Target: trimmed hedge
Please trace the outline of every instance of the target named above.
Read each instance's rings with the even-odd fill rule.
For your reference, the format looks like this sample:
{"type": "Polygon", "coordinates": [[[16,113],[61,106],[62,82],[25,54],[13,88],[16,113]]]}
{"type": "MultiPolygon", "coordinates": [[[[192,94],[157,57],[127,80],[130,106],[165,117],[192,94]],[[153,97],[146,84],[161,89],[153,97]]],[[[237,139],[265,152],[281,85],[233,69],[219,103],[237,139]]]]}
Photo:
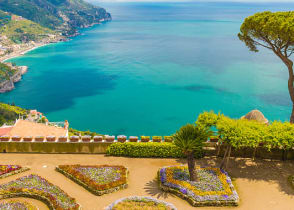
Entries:
{"type": "MultiPolygon", "coordinates": [[[[144,158],[149,158],[153,157],[164,158],[181,158],[185,157],[180,149],[177,147],[172,143],[155,143],[151,142],[143,143],[138,143],[129,142],[125,143],[114,143],[108,147],[106,152],[108,155],[115,156],[135,157],[144,158]]],[[[203,148],[199,148],[195,153],[195,158],[200,158],[204,156],[203,148]]]]}

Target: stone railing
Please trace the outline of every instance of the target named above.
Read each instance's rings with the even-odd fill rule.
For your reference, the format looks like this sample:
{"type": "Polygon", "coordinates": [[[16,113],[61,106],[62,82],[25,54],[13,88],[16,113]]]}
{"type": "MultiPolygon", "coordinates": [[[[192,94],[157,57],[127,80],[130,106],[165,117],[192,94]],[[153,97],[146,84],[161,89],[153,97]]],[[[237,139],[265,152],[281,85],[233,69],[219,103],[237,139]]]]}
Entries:
{"type": "Polygon", "coordinates": [[[0,142],[45,142],[66,143],[64,142],[73,143],[81,143],[86,142],[84,143],[95,142],[106,142],[110,143],[115,142],[156,142],[172,142],[172,137],[170,136],[163,136],[165,137],[157,136],[153,136],[152,138],[149,136],[142,136],[141,135],[140,140],[138,136],[129,136],[129,138],[127,138],[127,136],[122,135],[116,136],[118,137],[105,135],[106,136],[93,136],[95,137],[87,136],[69,136],[71,137],[63,136],[58,136],[60,137],[52,136],[34,136],[36,137],[28,136],[23,137],[17,136],[1,136],[0,138],[0,142]]]}

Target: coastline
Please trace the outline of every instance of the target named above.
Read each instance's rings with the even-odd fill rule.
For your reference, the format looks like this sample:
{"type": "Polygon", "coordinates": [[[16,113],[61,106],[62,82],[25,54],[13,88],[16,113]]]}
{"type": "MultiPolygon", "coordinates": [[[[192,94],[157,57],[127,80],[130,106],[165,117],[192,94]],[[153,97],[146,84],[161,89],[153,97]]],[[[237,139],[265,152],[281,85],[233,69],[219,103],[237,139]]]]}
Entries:
{"type": "Polygon", "coordinates": [[[38,48],[52,44],[54,44],[62,41],[57,41],[59,42],[45,43],[38,43],[32,46],[30,46],[26,48],[21,49],[17,51],[15,51],[11,53],[0,58],[0,62],[3,63],[10,59],[22,56],[29,52],[38,48]]]}

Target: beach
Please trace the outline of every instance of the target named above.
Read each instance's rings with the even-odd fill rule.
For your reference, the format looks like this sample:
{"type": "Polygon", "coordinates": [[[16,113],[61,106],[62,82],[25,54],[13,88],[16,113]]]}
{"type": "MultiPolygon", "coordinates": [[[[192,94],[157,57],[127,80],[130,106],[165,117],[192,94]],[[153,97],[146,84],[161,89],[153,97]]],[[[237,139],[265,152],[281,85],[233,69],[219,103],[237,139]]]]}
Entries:
{"type": "Polygon", "coordinates": [[[0,62],[6,62],[7,60],[21,56],[35,49],[51,44],[54,44],[52,43],[47,43],[42,42],[38,43],[32,44],[26,47],[21,47],[20,49],[13,51],[13,52],[6,55],[0,57],[0,62]]]}

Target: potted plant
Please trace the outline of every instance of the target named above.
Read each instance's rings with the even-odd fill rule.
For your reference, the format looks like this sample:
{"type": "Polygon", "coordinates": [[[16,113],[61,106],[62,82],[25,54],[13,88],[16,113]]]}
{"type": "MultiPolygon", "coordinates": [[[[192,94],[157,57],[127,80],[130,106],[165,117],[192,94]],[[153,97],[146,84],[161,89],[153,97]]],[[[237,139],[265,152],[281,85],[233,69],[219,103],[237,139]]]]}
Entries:
{"type": "Polygon", "coordinates": [[[69,139],[65,136],[61,136],[58,138],[58,142],[67,142],[67,139],[69,139]]]}
{"type": "Polygon", "coordinates": [[[82,136],[82,141],[85,142],[90,142],[91,140],[91,136],[87,135],[86,136],[82,136]]]}
{"type": "Polygon", "coordinates": [[[13,136],[11,137],[12,141],[14,141],[18,142],[22,139],[21,138],[20,136],[13,136]]]}
{"type": "Polygon", "coordinates": [[[129,138],[129,142],[137,142],[138,141],[138,137],[136,136],[130,136],[129,138]]]}
{"type": "Polygon", "coordinates": [[[47,142],[55,142],[56,138],[55,136],[47,136],[46,138],[47,142]]]}
{"type": "Polygon", "coordinates": [[[106,142],[114,142],[115,138],[115,136],[106,136],[105,138],[106,142]]]}
{"type": "Polygon", "coordinates": [[[102,142],[103,138],[102,136],[94,136],[93,138],[94,142],[102,142]]]}
{"type": "Polygon", "coordinates": [[[162,137],[160,136],[153,136],[152,139],[153,142],[161,142],[162,141],[162,137]]]}
{"type": "Polygon", "coordinates": [[[173,142],[173,140],[172,136],[164,136],[164,142],[173,142]]]}
{"type": "Polygon", "coordinates": [[[78,142],[79,140],[79,136],[71,136],[70,138],[70,142],[78,142]]]}
{"type": "Polygon", "coordinates": [[[218,142],[219,138],[218,136],[210,136],[209,140],[210,138],[210,142],[216,142],[214,143],[218,142]]]}
{"type": "Polygon", "coordinates": [[[117,141],[122,143],[126,142],[126,136],[122,135],[118,135],[120,136],[117,136],[117,141]]]}
{"type": "Polygon", "coordinates": [[[35,138],[35,142],[43,142],[45,138],[44,136],[35,136],[34,140],[35,138]]]}
{"type": "Polygon", "coordinates": [[[150,140],[150,136],[141,136],[141,142],[149,142],[150,140]]]}
{"type": "Polygon", "coordinates": [[[4,135],[0,137],[0,141],[9,141],[10,137],[6,135],[4,135]]]}
{"type": "Polygon", "coordinates": [[[31,142],[33,138],[32,136],[25,136],[24,138],[23,136],[23,141],[26,142],[31,142]]]}

